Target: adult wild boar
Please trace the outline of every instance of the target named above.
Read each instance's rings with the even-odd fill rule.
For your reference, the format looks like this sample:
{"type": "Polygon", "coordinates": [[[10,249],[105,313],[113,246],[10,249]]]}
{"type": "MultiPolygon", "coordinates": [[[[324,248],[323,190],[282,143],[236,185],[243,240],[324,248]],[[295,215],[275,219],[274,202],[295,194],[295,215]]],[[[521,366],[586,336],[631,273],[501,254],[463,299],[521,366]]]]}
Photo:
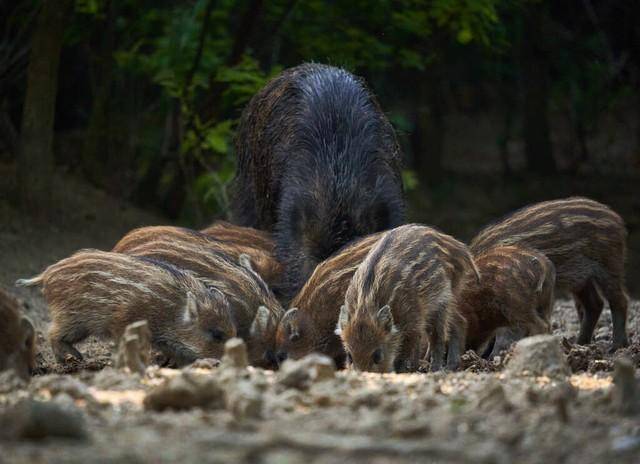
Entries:
{"type": "Polygon", "coordinates": [[[286,70],[269,82],[249,103],[242,115],[237,134],[238,165],[232,193],[232,211],[235,223],[274,232],[277,258],[285,264],[285,272],[281,292],[287,300],[302,286],[317,264],[355,238],[401,225],[404,219],[404,204],[401,174],[401,153],[392,127],[373,96],[362,81],[345,70],[325,65],[310,63],[286,70]]]}

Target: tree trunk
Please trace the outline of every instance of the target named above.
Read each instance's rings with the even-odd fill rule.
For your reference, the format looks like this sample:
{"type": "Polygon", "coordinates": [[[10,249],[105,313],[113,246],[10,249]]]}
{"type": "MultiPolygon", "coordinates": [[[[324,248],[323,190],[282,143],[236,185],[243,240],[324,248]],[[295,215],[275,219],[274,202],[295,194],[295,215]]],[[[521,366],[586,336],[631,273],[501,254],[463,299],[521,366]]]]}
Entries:
{"type": "Polygon", "coordinates": [[[5,150],[9,154],[9,158],[12,159],[16,156],[19,143],[18,135],[16,130],[7,111],[0,106],[0,158],[5,150]]]}
{"type": "MultiPolygon", "coordinates": [[[[264,0],[251,0],[245,9],[236,28],[230,32],[234,37],[230,53],[225,62],[225,67],[232,67],[240,63],[248,47],[253,43],[252,39],[255,35],[264,11],[264,0]]],[[[210,79],[207,95],[202,101],[200,107],[196,109],[202,121],[220,120],[222,113],[222,96],[227,85],[215,80],[215,73],[210,79]]]]}
{"type": "Polygon", "coordinates": [[[413,166],[421,183],[426,184],[439,181],[442,177],[445,128],[445,102],[443,92],[443,82],[439,70],[433,70],[428,76],[424,76],[418,87],[418,96],[419,102],[414,118],[414,130],[411,137],[413,156],[413,166]]]}
{"type": "Polygon", "coordinates": [[[640,171],[640,69],[637,69],[636,72],[636,102],[636,131],[635,154],[635,166],[638,171],[640,171]]]}
{"type": "Polygon", "coordinates": [[[548,66],[543,42],[545,37],[541,26],[545,16],[541,4],[525,9],[523,20],[523,30],[520,47],[520,51],[523,92],[523,131],[527,164],[529,170],[539,174],[548,174],[556,171],[556,164],[553,156],[548,117],[549,97],[549,87],[548,66]]]}
{"type": "Polygon", "coordinates": [[[107,0],[105,5],[106,17],[104,22],[100,24],[94,36],[97,43],[96,50],[90,50],[90,57],[96,55],[91,64],[92,96],[92,107],[85,138],[82,154],[83,171],[88,180],[99,187],[108,187],[110,175],[105,175],[105,171],[109,171],[116,166],[110,166],[110,157],[113,145],[110,138],[110,108],[114,62],[113,57],[115,46],[115,23],[116,19],[114,1],[107,0]]]}
{"type": "Polygon", "coordinates": [[[26,212],[42,215],[49,210],[52,188],[52,179],[54,163],[52,148],[59,59],[62,47],[66,20],[72,4],[69,0],[44,0],[39,13],[33,38],[27,74],[27,87],[23,112],[20,145],[18,161],[18,184],[21,207],[26,212]]]}
{"type": "Polygon", "coordinates": [[[227,60],[227,65],[232,66],[240,62],[242,56],[250,43],[252,38],[255,33],[255,28],[262,16],[264,8],[264,0],[251,0],[245,11],[236,31],[231,53],[227,60]]]}

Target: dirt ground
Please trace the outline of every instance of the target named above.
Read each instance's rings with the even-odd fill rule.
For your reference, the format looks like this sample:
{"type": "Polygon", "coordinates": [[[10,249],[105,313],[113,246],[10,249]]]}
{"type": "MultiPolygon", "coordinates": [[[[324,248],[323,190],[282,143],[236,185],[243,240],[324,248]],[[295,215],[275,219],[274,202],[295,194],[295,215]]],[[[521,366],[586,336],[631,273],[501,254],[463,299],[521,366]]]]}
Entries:
{"type": "Polygon", "coordinates": [[[115,201],[66,177],[56,179],[64,202],[54,226],[44,227],[20,215],[0,196],[0,285],[25,303],[26,311],[34,320],[38,330],[38,372],[27,386],[8,375],[0,376],[0,463],[67,462],[167,462],[327,463],[354,462],[370,463],[403,462],[545,463],[640,462],[640,410],[623,415],[613,378],[616,359],[627,358],[636,368],[640,367],[640,301],[632,300],[628,328],[632,346],[610,354],[611,324],[609,311],[605,308],[592,345],[584,347],[573,345],[578,328],[573,302],[558,299],[553,316],[553,330],[562,349],[559,361],[568,365],[571,372],[559,375],[534,372],[515,372],[509,368],[516,354],[507,354],[491,364],[467,352],[464,359],[465,370],[457,373],[375,375],[333,370],[309,359],[277,372],[231,366],[229,359],[220,364],[203,362],[181,370],[148,367],[143,376],[114,369],[112,359],[113,345],[92,339],[78,346],[87,361],[81,366],[62,366],[55,363],[44,336],[49,319],[39,291],[12,287],[16,278],[32,276],[53,262],[82,247],[110,248],[123,233],[136,226],[163,222],[159,218],[115,201]],[[55,407],[53,425],[39,424],[40,429],[54,428],[50,434],[66,434],[72,437],[37,440],[38,433],[25,433],[22,439],[2,439],[22,419],[17,405],[29,400],[45,401],[55,407]],[[161,409],[168,405],[183,406],[183,410],[161,409]]]}

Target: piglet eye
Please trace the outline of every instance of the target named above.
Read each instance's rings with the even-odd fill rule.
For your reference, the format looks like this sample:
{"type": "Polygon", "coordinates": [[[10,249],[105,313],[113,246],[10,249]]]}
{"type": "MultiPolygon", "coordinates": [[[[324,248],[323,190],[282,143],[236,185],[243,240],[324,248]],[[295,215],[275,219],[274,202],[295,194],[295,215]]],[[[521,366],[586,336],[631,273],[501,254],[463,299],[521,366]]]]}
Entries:
{"type": "Polygon", "coordinates": [[[372,362],[375,364],[379,364],[383,361],[384,357],[384,356],[381,349],[379,348],[374,351],[372,355],[372,362]]]}
{"type": "Polygon", "coordinates": [[[210,329],[209,331],[209,335],[213,341],[217,342],[221,342],[225,341],[225,336],[224,332],[219,329],[210,329]]]}

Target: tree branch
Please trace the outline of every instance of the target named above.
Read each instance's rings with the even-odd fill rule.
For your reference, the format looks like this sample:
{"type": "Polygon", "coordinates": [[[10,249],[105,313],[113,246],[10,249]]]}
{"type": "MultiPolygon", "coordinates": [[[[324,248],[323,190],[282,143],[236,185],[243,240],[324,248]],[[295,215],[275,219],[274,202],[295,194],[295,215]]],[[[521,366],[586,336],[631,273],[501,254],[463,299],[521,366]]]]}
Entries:
{"type": "Polygon", "coordinates": [[[185,95],[193,81],[193,79],[200,65],[203,53],[206,38],[209,28],[210,18],[215,2],[214,0],[209,0],[206,6],[204,14],[202,26],[199,37],[195,56],[191,67],[186,77],[183,92],[183,96],[185,95]]]}

